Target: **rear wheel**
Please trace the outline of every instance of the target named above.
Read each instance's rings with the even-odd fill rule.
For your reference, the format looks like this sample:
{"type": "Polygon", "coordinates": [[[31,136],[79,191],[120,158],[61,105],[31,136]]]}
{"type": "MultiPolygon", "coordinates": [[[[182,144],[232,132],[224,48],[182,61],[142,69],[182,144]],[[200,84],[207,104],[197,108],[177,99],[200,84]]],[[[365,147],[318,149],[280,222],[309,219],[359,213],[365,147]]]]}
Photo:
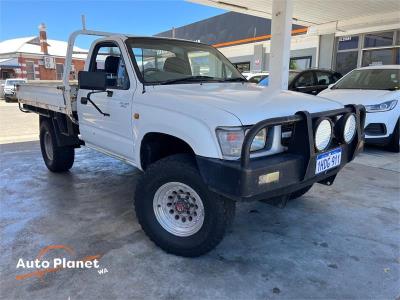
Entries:
{"type": "Polygon", "coordinates": [[[40,125],[40,143],[42,155],[45,163],[48,169],[53,172],[64,172],[70,169],[74,162],[74,148],[70,146],[57,146],[55,130],[50,120],[43,120],[40,125]]]}
{"type": "Polygon", "coordinates": [[[195,257],[204,254],[216,247],[223,237],[227,226],[233,216],[235,203],[210,191],[203,181],[197,169],[195,162],[190,156],[178,154],[162,159],[149,166],[145,173],[138,182],[135,195],[135,207],[137,218],[144,231],[154,243],[167,252],[180,256],[195,257]]]}
{"type": "Polygon", "coordinates": [[[391,141],[390,142],[387,147],[389,151],[396,152],[394,153],[399,153],[400,151],[400,144],[399,146],[400,140],[400,119],[399,119],[396,124],[393,132],[391,141]]]}

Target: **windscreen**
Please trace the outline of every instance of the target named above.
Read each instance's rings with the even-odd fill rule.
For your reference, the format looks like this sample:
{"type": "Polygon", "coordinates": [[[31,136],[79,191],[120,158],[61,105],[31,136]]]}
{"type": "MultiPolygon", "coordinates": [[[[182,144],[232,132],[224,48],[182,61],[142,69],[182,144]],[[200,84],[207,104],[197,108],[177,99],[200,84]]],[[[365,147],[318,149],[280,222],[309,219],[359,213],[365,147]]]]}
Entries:
{"type": "Polygon", "coordinates": [[[13,85],[25,83],[25,81],[23,80],[7,80],[6,83],[6,85],[11,86],[13,85]]]}
{"type": "Polygon", "coordinates": [[[400,87],[399,79],[400,81],[400,70],[396,69],[362,69],[358,70],[354,70],[349,73],[342,78],[333,88],[336,89],[355,89],[378,90],[398,90],[400,87]]]}
{"type": "Polygon", "coordinates": [[[301,72],[293,71],[289,71],[288,83],[290,84],[291,82],[295,77],[295,76],[299,74],[301,72]]]}
{"type": "Polygon", "coordinates": [[[137,69],[140,73],[144,83],[154,84],[182,83],[199,81],[203,82],[224,81],[246,81],[237,69],[220,53],[213,47],[193,42],[151,38],[132,38],[126,42],[137,65],[137,69]]]}

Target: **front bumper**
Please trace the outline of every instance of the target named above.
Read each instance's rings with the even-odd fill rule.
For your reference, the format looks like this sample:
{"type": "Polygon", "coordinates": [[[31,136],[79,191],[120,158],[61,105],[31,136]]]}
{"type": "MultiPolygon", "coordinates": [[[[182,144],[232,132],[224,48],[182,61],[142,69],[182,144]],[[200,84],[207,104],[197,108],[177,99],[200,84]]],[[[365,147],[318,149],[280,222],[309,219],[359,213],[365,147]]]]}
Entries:
{"type": "Polygon", "coordinates": [[[365,110],[363,106],[349,105],[342,109],[312,114],[305,111],[299,112],[292,116],[264,120],[254,125],[247,134],[244,141],[240,160],[232,161],[197,156],[197,163],[203,179],[211,190],[232,199],[240,201],[248,201],[266,199],[289,194],[316,182],[330,185],[341,168],[353,159],[363,149],[365,110]],[[333,119],[347,113],[355,113],[357,120],[357,131],[356,136],[350,144],[341,143],[337,138],[330,149],[342,148],[342,155],[341,164],[337,167],[319,174],[315,175],[316,158],[318,154],[315,150],[313,128],[315,121],[322,117],[329,117],[333,119]],[[279,154],[251,159],[250,154],[251,143],[260,129],[281,125],[293,124],[293,133],[287,151],[279,154]],[[279,179],[269,183],[260,183],[260,176],[273,173],[277,175],[279,171],[279,179]]]}
{"type": "Polygon", "coordinates": [[[16,93],[12,91],[4,91],[4,96],[11,99],[17,99],[16,97],[16,93]]]}
{"type": "Polygon", "coordinates": [[[366,127],[365,134],[365,142],[369,144],[383,145],[388,144],[391,140],[396,125],[399,119],[400,111],[397,107],[394,109],[386,112],[382,112],[368,113],[366,114],[365,129],[366,127]],[[367,128],[372,125],[376,125],[379,124],[383,129],[382,131],[378,131],[372,132],[367,128]]]}

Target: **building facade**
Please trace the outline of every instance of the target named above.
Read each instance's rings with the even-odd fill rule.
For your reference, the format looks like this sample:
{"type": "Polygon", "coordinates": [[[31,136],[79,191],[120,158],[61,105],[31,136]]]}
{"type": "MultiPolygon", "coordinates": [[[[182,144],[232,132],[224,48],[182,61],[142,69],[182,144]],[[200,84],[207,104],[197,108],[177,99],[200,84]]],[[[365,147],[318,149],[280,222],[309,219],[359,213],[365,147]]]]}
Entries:
{"type": "MultiPolygon", "coordinates": [[[[39,36],[13,39],[0,42],[0,79],[15,78],[25,78],[29,80],[61,80],[63,75],[65,57],[67,50],[67,42],[55,40],[47,39],[46,27],[43,23],[39,27],[39,36]]],[[[78,72],[84,68],[87,50],[74,47],[74,51],[78,53],[73,55],[72,66],[72,71],[70,75],[70,79],[76,79],[78,72]]]]}
{"type": "MultiPolygon", "coordinates": [[[[290,60],[290,69],[296,69],[319,68],[332,69],[344,74],[353,69],[358,67],[381,64],[400,64],[400,31],[399,24],[387,24],[370,28],[367,21],[364,25],[360,25],[349,34],[345,32],[338,32],[330,34],[314,35],[309,33],[306,27],[294,25],[292,29],[290,60]]],[[[235,12],[229,12],[224,14],[181,27],[160,33],[156,36],[173,37],[192,40],[210,44],[217,48],[233,63],[237,66],[240,71],[250,71],[257,72],[269,70],[270,60],[271,20],[259,17],[242,14],[235,12]]]]}

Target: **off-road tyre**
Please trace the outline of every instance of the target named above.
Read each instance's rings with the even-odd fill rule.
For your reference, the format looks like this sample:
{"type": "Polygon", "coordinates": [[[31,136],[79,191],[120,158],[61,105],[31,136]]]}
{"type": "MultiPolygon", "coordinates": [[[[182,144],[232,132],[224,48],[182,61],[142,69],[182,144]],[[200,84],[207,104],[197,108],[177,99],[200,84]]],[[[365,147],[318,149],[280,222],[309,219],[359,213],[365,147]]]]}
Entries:
{"type": "Polygon", "coordinates": [[[69,170],[73,165],[74,161],[74,147],[70,146],[57,146],[56,134],[51,120],[45,119],[40,122],[40,143],[42,156],[45,163],[48,169],[53,172],[65,172],[69,170]]]}
{"type": "MultiPolygon", "coordinates": [[[[183,154],[177,154],[162,159],[150,165],[138,181],[136,188],[134,200],[136,215],[139,222],[143,230],[152,241],[163,250],[169,253],[181,256],[190,257],[196,257],[204,254],[215,248],[222,240],[226,229],[234,213],[235,202],[224,198],[209,190],[207,186],[204,182],[197,168],[195,159],[189,155],[183,154]],[[156,217],[156,209],[162,206],[157,203],[157,197],[165,185],[180,183],[192,188],[198,195],[203,206],[204,220],[199,230],[188,236],[180,236],[172,233],[163,227],[156,217]]],[[[173,214],[178,213],[176,202],[166,204],[172,206],[173,214]]],[[[170,199],[170,196],[166,196],[162,199],[170,199]]]]}

